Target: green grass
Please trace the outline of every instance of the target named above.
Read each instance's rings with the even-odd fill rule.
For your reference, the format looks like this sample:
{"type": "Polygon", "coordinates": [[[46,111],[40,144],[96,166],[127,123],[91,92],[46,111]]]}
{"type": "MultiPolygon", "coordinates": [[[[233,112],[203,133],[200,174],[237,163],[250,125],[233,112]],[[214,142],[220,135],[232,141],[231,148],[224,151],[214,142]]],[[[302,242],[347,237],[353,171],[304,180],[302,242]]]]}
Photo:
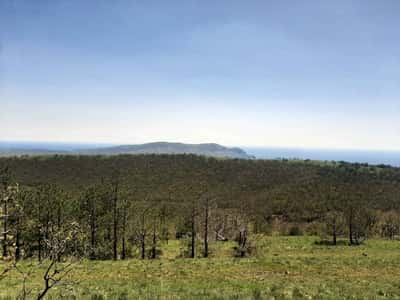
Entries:
{"type": "MultiPolygon", "coordinates": [[[[163,257],[154,261],[133,259],[125,261],[85,261],[75,269],[68,279],[80,283],[67,290],[60,288],[51,292],[48,299],[58,299],[62,293],[72,299],[400,299],[400,243],[395,241],[371,240],[360,246],[328,246],[314,244],[319,238],[311,237],[266,237],[256,236],[254,242],[258,246],[253,258],[238,259],[232,258],[232,248],[235,244],[228,242],[220,242],[212,244],[212,255],[209,259],[199,258],[194,260],[179,258],[180,241],[172,241],[167,245],[163,245],[163,257]]],[[[19,289],[21,280],[16,273],[12,273],[0,283],[0,299],[14,299],[19,289]]],[[[38,271],[31,282],[32,287],[39,287],[41,283],[38,271]]]]}

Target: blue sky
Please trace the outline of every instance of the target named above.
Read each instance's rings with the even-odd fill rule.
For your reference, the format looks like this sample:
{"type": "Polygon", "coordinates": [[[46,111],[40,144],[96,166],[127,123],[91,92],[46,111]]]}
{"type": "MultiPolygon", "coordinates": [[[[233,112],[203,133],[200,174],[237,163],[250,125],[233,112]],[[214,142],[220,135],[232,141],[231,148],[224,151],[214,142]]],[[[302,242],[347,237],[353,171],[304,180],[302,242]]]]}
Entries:
{"type": "Polygon", "coordinates": [[[308,1],[190,1],[65,1],[33,1],[1,0],[0,8],[0,140],[125,143],[138,143],[163,140],[199,143],[210,142],[232,145],[323,148],[400,149],[400,0],[373,1],[362,0],[308,1]]]}

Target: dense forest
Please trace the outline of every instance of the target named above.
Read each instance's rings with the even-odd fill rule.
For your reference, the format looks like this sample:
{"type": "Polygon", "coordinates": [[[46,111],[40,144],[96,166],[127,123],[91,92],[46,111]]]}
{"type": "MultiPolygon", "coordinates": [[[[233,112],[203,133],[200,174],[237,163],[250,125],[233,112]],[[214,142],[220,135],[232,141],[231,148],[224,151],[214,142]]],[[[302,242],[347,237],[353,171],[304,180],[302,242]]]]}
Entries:
{"type": "Polygon", "coordinates": [[[287,235],[308,234],[319,235],[327,242],[334,244],[340,239],[346,239],[349,244],[358,244],[373,234],[393,239],[399,234],[400,168],[340,162],[322,162],[308,161],[220,159],[191,155],[138,155],[98,156],[54,156],[0,158],[1,193],[2,255],[18,259],[32,257],[42,260],[50,255],[50,241],[62,234],[74,232],[73,241],[63,251],[62,255],[73,252],[90,259],[125,259],[130,257],[155,258],[159,255],[159,244],[175,238],[183,240],[182,257],[208,256],[211,250],[208,244],[228,240],[237,240],[236,256],[245,256],[251,254],[251,235],[260,233],[287,235]]]}

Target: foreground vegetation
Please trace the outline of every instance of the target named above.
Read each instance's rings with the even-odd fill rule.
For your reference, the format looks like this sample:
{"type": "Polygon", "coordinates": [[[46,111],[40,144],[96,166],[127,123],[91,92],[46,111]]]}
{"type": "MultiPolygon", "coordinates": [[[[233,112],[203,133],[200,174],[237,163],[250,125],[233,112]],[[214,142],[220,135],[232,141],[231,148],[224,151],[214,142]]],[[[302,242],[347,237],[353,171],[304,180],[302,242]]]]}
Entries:
{"type": "MultiPolygon", "coordinates": [[[[50,292],[47,299],[57,299],[62,296],[72,299],[400,299],[400,285],[398,280],[400,272],[400,243],[396,241],[380,240],[370,240],[359,246],[348,246],[346,241],[337,246],[319,245],[320,237],[275,237],[257,235],[252,238],[258,249],[251,258],[232,258],[234,242],[219,242],[212,245],[210,259],[183,259],[179,257],[182,245],[180,241],[174,240],[162,245],[163,254],[159,259],[153,260],[132,259],[124,261],[84,261],[68,275],[67,282],[75,282],[70,287],[60,286],[50,292]]],[[[14,299],[21,287],[21,278],[17,272],[13,272],[0,283],[0,294],[3,299],[14,299]]],[[[30,287],[40,288],[42,284],[42,270],[38,269],[31,278],[30,287]]],[[[22,263],[27,266],[28,260],[22,263]]]]}
{"type": "Polygon", "coordinates": [[[397,298],[400,288],[396,276],[400,271],[398,238],[400,234],[400,168],[338,162],[233,160],[217,159],[188,155],[123,155],[114,157],[90,156],[59,156],[0,158],[0,239],[2,263],[0,273],[1,296],[22,299],[76,298],[81,299],[198,299],[278,299],[397,298]]]}

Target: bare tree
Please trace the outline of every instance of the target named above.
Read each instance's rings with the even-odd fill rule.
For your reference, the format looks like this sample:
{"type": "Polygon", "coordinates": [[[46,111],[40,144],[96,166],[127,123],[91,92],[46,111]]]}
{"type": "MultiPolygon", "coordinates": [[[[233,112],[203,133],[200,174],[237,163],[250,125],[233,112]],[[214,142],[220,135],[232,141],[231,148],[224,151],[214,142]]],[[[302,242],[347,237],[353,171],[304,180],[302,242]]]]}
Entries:
{"type": "Polygon", "coordinates": [[[40,194],[40,190],[39,188],[36,192],[36,206],[37,204],[36,211],[36,234],[37,238],[38,260],[40,263],[42,260],[42,218],[41,216],[42,202],[40,194]]]}
{"type": "Polygon", "coordinates": [[[195,206],[193,205],[191,208],[190,214],[191,232],[191,252],[190,256],[191,258],[195,258],[195,252],[196,234],[196,218],[198,214],[198,213],[195,206]]]}
{"type": "Polygon", "coordinates": [[[222,212],[217,212],[215,219],[214,231],[215,235],[215,241],[225,241],[229,240],[225,237],[225,232],[227,227],[228,217],[228,215],[222,212]]]}
{"type": "Polygon", "coordinates": [[[210,202],[211,200],[209,196],[205,196],[204,201],[204,256],[205,258],[209,256],[209,243],[208,236],[209,228],[210,208],[210,202]]]}
{"type": "Polygon", "coordinates": [[[64,231],[59,231],[51,235],[51,237],[45,241],[48,249],[49,249],[49,257],[48,255],[49,262],[43,276],[44,285],[41,291],[38,293],[37,298],[38,300],[43,299],[48,292],[54,287],[58,285],[69,285],[73,283],[69,282],[65,282],[64,280],[67,275],[73,270],[76,262],[72,260],[67,262],[60,262],[58,258],[62,256],[70,249],[70,244],[75,242],[80,232],[79,228],[77,223],[72,223],[68,229],[64,231]]]}
{"type": "Polygon", "coordinates": [[[27,194],[23,192],[20,192],[18,185],[16,188],[16,200],[14,206],[14,217],[13,215],[14,220],[15,242],[15,260],[18,261],[21,257],[21,240],[22,226],[24,214],[23,203],[27,194]]]}
{"type": "MultiPolygon", "coordinates": [[[[38,300],[43,299],[48,294],[50,290],[56,286],[69,286],[75,284],[72,282],[67,282],[65,279],[68,274],[74,269],[79,260],[79,256],[71,252],[73,248],[71,246],[80,236],[80,229],[76,222],[72,222],[66,229],[55,232],[50,232],[49,235],[50,238],[44,241],[49,252],[48,261],[43,276],[43,286],[39,291],[35,297],[38,300]],[[61,263],[59,258],[67,253],[72,254],[72,256],[67,260],[61,263]]],[[[48,260],[44,260],[36,264],[32,260],[22,268],[20,266],[18,261],[14,259],[13,263],[6,267],[0,275],[0,280],[4,278],[13,270],[15,270],[22,277],[21,290],[17,297],[17,299],[25,300],[33,294],[33,288],[29,288],[28,284],[30,279],[34,276],[40,266],[48,260]]]]}
{"type": "Polygon", "coordinates": [[[20,257],[20,240],[21,224],[22,208],[19,203],[20,191],[19,184],[9,185],[6,190],[3,194],[2,200],[4,204],[3,208],[3,212],[1,216],[3,220],[3,232],[2,236],[3,252],[3,259],[11,255],[12,256],[8,246],[15,243],[15,253],[17,261],[20,257]]]}
{"type": "Polygon", "coordinates": [[[152,242],[151,255],[151,259],[155,259],[157,256],[157,233],[159,225],[159,214],[155,213],[153,216],[152,233],[152,242]]]}
{"type": "Polygon", "coordinates": [[[38,187],[36,191],[36,205],[35,210],[36,220],[36,233],[37,241],[38,257],[38,261],[41,262],[43,258],[48,256],[50,254],[47,243],[45,243],[45,240],[49,239],[52,225],[52,210],[54,205],[53,200],[58,197],[58,191],[55,187],[48,184],[38,184],[38,187]]]}
{"type": "Polygon", "coordinates": [[[7,275],[14,267],[14,263],[10,264],[9,264],[5,266],[3,271],[0,274],[0,281],[4,279],[7,275]]]}
{"type": "Polygon", "coordinates": [[[89,190],[86,201],[87,201],[87,205],[89,212],[89,216],[90,238],[90,259],[96,259],[96,234],[98,225],[97,222],[97,205],[95,195],[95,191],[93,190],[89,190]]]}
{"type": "Polygon", "coordinates": [[[400,216],[398,212],[396,211],[389,211],[383,215],[381,227],[381,236],[391,239],[391,240],[395,239],[395,237],[399,235],[400,231],[400,216]]]}
{"type": "Polygon", "coordinates": [[[337,245],[337,238],[339,231],[340,223],[340,219],[341,215],[337,211],[333,211],[326,214],[325,219],[327,227],[327,231],[329,232],[332,237],[332,243],[333,245],[337,245]]]}
{"type": "Polygon", "coordinates": [[[200,210],[199,208],[198,201],[200,199],[199,194],[195,192],[193,186],[195,186],[194,184],[185,187],[180,191],[178,198],[182,200],[182,202],[186,204],[182,206],[183,211],[183,215],[184,231],[178,233],[181,236],[190,236],[190,241],[187,246],[189,248],[184,250],[184,255],[190,258],[195,258],[196,254],[197,225],[197,222],[200,210]],[[183,201],[184,198],[188,198],[190,199],[184,202],[183,201]],[[189,253],[185,252],[189,249],[189,253]]]}
{"type": "Polygon", "coordinates": [[[129,215],[130,202],[126,196],[124,196],[122,201],[122,205],[121,209],[122,213],[121,219],[122,217],[121,223],[122,221],[121,227],[122,225],[121,232],[121,239],[122,243],[121,252],[121,260],[125,260],[127,255],[126,254],[127,250],[126,249],[126,243],[128,219],[129,215]]]}
{"type": "Polygon", "coordinates": [[[0,175],[1,175],[1,199],[0,199],[2,203],[2,213],[1,217],[3,222],[2,241],[2,256],[7,258],[8,254],[8,232],[9,234],[8,223],[9,213],[8,211],[9,207],[9,203],[11,199],[10,195],[11,175],[10,169],[6,166],[2,171],[0,175]]]}
{"type": "Polygon", "coordinates": [[[240,257],[244,257],[246,253],[245,248],[246,250],[247,242],[247,229],[246,227],[242,227],[239,229],[239,233],[238,244],[240,253],[240,257]]]}
{"type": "Polygon", "coordinates": [[[28,266],[23,269],[18,265],[17,261],[16,260],[13,266],[13,267],[22,278],[22,285],[20,293],[17,295],[17,299],[22,300],[28,299],[28,298],[32,293],[32,288],[28,288],[28,282],[34,272],[34,263],[31,261],[28,265],[28,266]]]}
{"type": "Polygon", "coordinates": [[[113,181],[112,186],[113,191],[112,193],[113,213],[113,260],[117,260],[117,256],[118,236],[118,195],[119,189],[118,191],[119,186],[119,182],[118,177],[115,177],[113,181]]]}
{"type": "MultiPolygon", "coordinates": [[[[140,213],[140,222],[139,235],[140,251],[141,259],[145,259],[146,257],[146,239],[148,231],[146,219],[149,211],[151,207],[146,203],[144,204],[149,206],[144,207],[140,213]]],[[[146,201],[147,203],[147,198],[146,201]]]]}
{"type": "Polygon", "coordinates": [[[248,229],[250,221],[249,217],[243,212],[247,210],[244,210],[243,207],[238,211],[236,213],[234,219],[234,226],[236,229],[237,233],[236,240],[238,244],[237,247],[234,248],[235,252],[234,256],[243,258],[244,257],[251,252],[252,248],[250,244],[248,236],[249,236],[249,229],[248,229]]]}
{"type": "Polygon", "coordinates": [[[210,253],[209,252],[209,234],[211,223],[211,212],[215,207],[215,202],[213,198],[208,194],[206,194],[202,196],[203,200],[202,202],[203,206],[203,215],[204,237],[203,235],[204,241],[204,251],[203,255],[204,257],[208,257],[210,253]]]}

